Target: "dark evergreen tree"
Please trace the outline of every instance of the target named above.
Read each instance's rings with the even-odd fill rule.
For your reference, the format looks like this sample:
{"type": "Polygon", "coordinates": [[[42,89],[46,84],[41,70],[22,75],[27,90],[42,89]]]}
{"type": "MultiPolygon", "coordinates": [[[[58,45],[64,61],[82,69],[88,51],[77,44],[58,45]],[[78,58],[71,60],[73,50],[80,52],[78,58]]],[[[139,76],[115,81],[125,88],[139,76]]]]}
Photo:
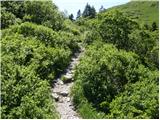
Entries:
{"type": "Polygon", "coordinates": [[[92,6],[90,12],[90,16],[91,18],[95,18],[96,14],[96,10],[95,10],[94,6],[92,6]]]}
{"type": "Polygon", "coordinates": [[[96,11],[93,5],[92,8],[88,3],[87,4],[84,10],[82,15],[83,17],[87,17],[94,18],[96,14],[96,11]]]}
{"type": "Polygon", "coordinates": [[[91,7],[87,2],[87,5],[86,5],[82,15],[84,17],[88,17],[90,12],[91,7]]]}
{"type": "Polygon", "coordinates": [[[72,22],[74,19],[74,17],[72,13],[70,16],[69,14],[69,18],[72,22]]]}
{"type": "Polygon", "coordinates": [[[81,13],[80,8],[77,13],[77,15],[76,19],[80,18],[81,17],[81,13]]]}
{"type": "Polygon", "coordinates": [[[106,9],[102,6],[104,5],[102,5],[99,10],[99,12],[102,12],[106,9]]]}

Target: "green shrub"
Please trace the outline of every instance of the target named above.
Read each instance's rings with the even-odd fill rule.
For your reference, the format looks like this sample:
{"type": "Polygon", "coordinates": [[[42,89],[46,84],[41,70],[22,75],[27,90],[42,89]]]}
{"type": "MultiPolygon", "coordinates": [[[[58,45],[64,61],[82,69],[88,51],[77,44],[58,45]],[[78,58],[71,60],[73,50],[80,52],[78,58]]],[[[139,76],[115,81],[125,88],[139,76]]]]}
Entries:
{"type": "Polygon", "coordinates": [[[67,32],[69,32],[73,34],[79,36],[77,35],[81,35],[80,34],[79,28],[80,30],[79,26],[75,25],[73,22],[68,19],[67,18],[64,22],[64,26],[63,30],[67,32]]]}
{"type": "Polygon", "coordinates": [[[147,31],[149,30],[145,30],[141,29],[143,30],[136,30],[132,32],[129,36],[129,40],[130,40],[132,44],[130,48],[128,49],[132,51],[133,51],[139,55],[141,59],[144,64],[145,65],[153,69],[159,68],[158,67],[158,56],[157,56],[158,54],[156,49],[158,49],[157,42],[158,44],[158,31],[153,32],[147,31]]]}
{"type": "Polygon", "coordinates": [[[90,30],[92,31],[87,31],[84,33],[85,35],[84,43],[88,45],[92,44],[94,41],[100,41],[102,39],[99,33],[95,30],[90,30]]]}
{"type": "Polygon", "coordinates": [[[74,85],[71,90],[71,94],[73,97],[73,102],[75,106],[77,109],[77,110],[80,114],[82,118],[89,119],[96,119],[105,118],[105,114],[99,111],[97,113],[96,109],[92,106],[92,103],[89,103],[83,93],[82,82],[83,81],[77,81],[79,80],[75,81],[74,85]]]}
{"type": "MultiPolygon", "coordinates": [[[[13,14],[16,18],[22,19],[25,13],[24,10],[24,1],[1,1],[1,6],[3,9],[4,7],[6,11],[13,14]]],[[[2,12],[3,14],[3,11],[2,12]]]]}
{"type": "Polygon", "coordinates": [[[21,23],[20,19],[17,19],[14,14],[10,13],[12,12],[7,12],[3,7],[1,10],[2,15],[1,13],[1,27],[2,29],[7,28],[11,25],[12,25],[16,24],[21,23]]]}
{"type": "Polygon", "coordinates": [[[17,119],[20,118],[42,118],[46,119],[51,118],[57,118],[59,117],[54,107],[54,102],[52,101],[50,89],[50,84],[66,67],[69,63],[71,55],[71,50],[61,47],[47,47],[40,41],[35,38],[31,37],[25,37],[25,39],[22,35],[15,33],[15,34],[8,29],[7,29],[2,32],[6,31],[6,35],[2,35],[2,40],[1,42],[2,46],[1,50],[2,50],[2,89],[2,94],[1,92],[2,100],[1,106],[2,114],[2,118],[10,119],[13,118],[17,119]],[[12,34],[9,35],[10,31],[12,34]]]}
{"type": "Polygon", "coordinates": [[[58,40],[59,43],[57,44],[64,46],[64,47],[68,47],[73,51],[75,52],[76,51],[80,48],[79,47],[77,43],[79,41],[79,37],[75,36],[71,33],[66,32],[62,31],[59,31],[58,33],[59,37],[58,35],[59,39],[58,38],[59,42],[58,40]]]}
{"type": "Polygon", "coordinates": [[[27,67],[23,66],[15,65],[13,61],[12,62],[12,57],[10,60],[7,58],[12,56],[2,56],[2,72],[1,79],[2,77],[1,85],[2,83],[1,94],[1,118],[6,119],[13,119],[24,118],[22,119],[31,118],[29,119],[38,118],[58,118],[58,114],[56,113],[55,108],[53,105],[53,103],[50,92],[50,88],[48,82],[40,79],[36,74],[34,70],[32,65],[27,67]]]}
{"type": "MultiPolygon", "coordinates": [[[[63,17],[57,9],[57,8],[53,2],[51,0],[47,1],[36,1],[32,0],[34,1],[25,1],[24,6],[25,11],[25,15],[30,16],[30,21],[37,24],[41,24],[45,26],[49,27],[55,30],[59,30],[62,29],[63,25],[63,17]]],[[[26,16],[23,20],[25,21],[26,20],[26,16]]]]}
{"type": "MultiPolygon", "coordinates": [[[[114,10],[108,12],[104,12],[104,13],[99,15],[97,20],[93,21],[92,26],[96,28],[97,28],[98,31],[103,41],[107,43],[111,43],[115,45],[118,49],[125,49],[125,50],[134,52],[139,55],[142,62],[146,67],[150,67],[152,69],[157,69],[158,67],[158,63],[157,65],[158,58],[153,58],[151,54],[153,54],[152,49],[153,51],[153,48],[157,47],[158,39],[158,30],[153,31],[147,30],[143,26],[141,29],[141,25],[140,25],[136,22],[132,20],[128,17],[122,13],[118,11],[114,10]]],[[[157,56],[157,54],[154,55],[157,56]]]]}
{"type": "Polygon", "coordinates": [[[131,43],[130,43],[128,35],[132,32],[133,29],[138,28],[138,27],[137,23],[133,21],[121,13],[122,12],[116,11],[111,11],[107,13],[102,17],[102,20],[99,20],[98,30],[102,38],[105,42],[115,44],[115,46],[119,48],[128,50],[130,47],[131,43]]]}
{"type": "Polygon", "coordinates": [[[2,45],[3,45],[2,50],[3,51],[2,54],[7,54],[13,57],[13,60],[15,60],[15,63],[20,65],[24,65],[26,66],[31,64],[35,64],[37,73],[41,78],[42,79],[52,80],[65,69],[68,64],[70,60],[71,55],[71,51],[68,49],[61,48],[55,47],[56,48],[51,47],[47,47],[39,41],[38,41],[34,38],[28,38],[26,39],[22,37],[24,36],[15,35],[11,35],[13,36],[7,36],[3,38],[2,45]],[[14,57],[13,55],[14,53],[14,57]]]}
{"type": "Polygon", "coordinates": [[[123,86],[128,82],[134,82],[136,77],[137,77],[136,73],[132,73],[135,71],[130,71],[130,69],[133,69],[137,67],[139,63],[138,58],[135,54],[131,53],[127,53],[123,51],[118,51],[114,46],[110,45],[104,45],[99,43],[99,45],[91,46],[86,52],[86,54],[85,59],[82,60],[75,74],[75,79],[79,79],[79,74],[81,78],[82,81],[83,79],[83,88],[85,96],[88,97],[88,100],[91,101],[96,104],[102,103],[101,102],[106,99],[110,102],[116,93],[117,95],[122,89],[123,91],[123,86]],[[132,74],[129,76],[127,76],[127,73],[132,74]]]}
{"type": "Polygon", "coordinates": [[[23,23],[19,26],[14,26],[10,28],[15,32],[20,33],[18,34],[23,34],[25,38],[26,37],[31,36],[31,37],[35,37],[39,40],[41,40],[41,42],[45,43],[48,47],[48,45],[53,46],[57,45],[55,44],[58,43],[58,34],[51,29],[41,25],[37,25],[32,23],[27,22],[23,23]]]}
{"type": "Polygon", "coordinates": [[[1,7],[6,11],[2,10],[2,28],[6,28],[10,25],[12,25],[16,23],[15,20],[16,19],[20,20],[24,22],[32,22],[38,24],[45,25],[43,26],[49,27],[55,30],[59,30],[63,28],[63,17],[59,11],[58,10],[54,3],[50,0],[46,1],[42,1],[30,0],[32,1],[28,0],[30,1],[2,1],[1,7]]]}
{"type": "MultiPolygon", "coordinates": [[[[47,46],[56,47],[62,47],[66,49],[70,48],[73,51],[79,50],[77,49],[79,48],[77,42],[78,41],[77,37],[70,33],[62,31],[56,32],[51,29],[41,25],[37,25],[32,23],[26,22],[24,23],[23,23],[19,26],[12,26],[10,31],[16,32],[20,34],[23,34],[25,38],[26,37],[31,36],[29,37],[34,37],[38,40],[39,40],[47,46]]],[[[5,32],[4,34],[6,34],[5,32]]]]}
{"type": "MultiPolygon", "coordinates": [[[[84,103],[83,102],[83,101],[87,101],[93,105],[91,106],[97,109],[97,111],[95,114],[99,111],[101,111],[105,113],[104,119],[105,118],[141,118],[141,117],[146,118],[157,118],[153,116],[154,112],[150,112],[150,114],[146,113],[145,117],[141,114],[139,114],[129,117],[129,113],[127,117],[123,116],[116,116],[111,117],[108,115],[112,114],[112,110],[110,107],[110,105],[114,99],[122,93],[126,91],[127,91],[127,86],[132,85],[133,85],[139,82],[143,84],[147,83],[148,82],[144,82],[147,80],[154,83],[153,86],[157,87],[157,80],[158,78],[157,71],[153,72],[143,66],[140,61],[138,56],[134,53],[116,49],[113,45],[105,44],[100,42],[96,42],[88,47],[85,53],[85,55],[81,60],[79,66],[77,66],[74,78],[76,80],[76,84],[73,88],[73,95],[74,99],[73,100],[78,107],[78,109],[85,109],[80,105],[84,103]]],[[[123,109],[118,108],[117,113],[121,113],[128,114],[123,109]]],[[[159,100],[156,98],[152,98],[149,100],[148,98],[144,98],[144,100],[149,102],[151,99],[154,100],[159,100]]],[[[156,108],[152,109],[151,110],[148,106],[147,109],[152,111],[156,111],[156,108]]],[[[87,113],[82,112],[81,114],[82,114],[86,117],[87,117],[87,113]]],[[[152,95],[152,88],[151,91],[146,94],[152,95]]],[[[153,95],[158,96],[158,92],[157,92],[153,95]]],[[[141,102],[140,98],[137,102],[141,102]]],[[[147,85],[146,87],[143,89],[147,89],[147,85]]],[[[154,102],[154,105],[156,105],[156,102],[154,102]]],[[[119,103],[119,106],[121,106],[121,103],[119,103]]],[[[127,109],[130,109],[129,105],[127,109]]],[[[142,90],[139,87],[140,91],[142,90]]],[[[142,111],[145,112],[145,110],[142,111]]]]}
{"type": "MultiPolygon", "coordinates": [[[[155,83],[155,79],[152,78],[154,77],[151,77],[146,80],[140,81],[139,81],[134,84],[128,85],[123,93],[120,94],[111,102],[110,107],[111,111],[110,109],[111,114],[109,115],[113,120],[113,118],[124,119],[134,119],[132,118],[141,119],[158,119],[159,117],[159,108],[158,103],[159,105],[158,98],[158,92],[159,90],[158,85],[159,84],[155,83]]],[[[157,81],[158,83],[158,80],[157,81]]]]}

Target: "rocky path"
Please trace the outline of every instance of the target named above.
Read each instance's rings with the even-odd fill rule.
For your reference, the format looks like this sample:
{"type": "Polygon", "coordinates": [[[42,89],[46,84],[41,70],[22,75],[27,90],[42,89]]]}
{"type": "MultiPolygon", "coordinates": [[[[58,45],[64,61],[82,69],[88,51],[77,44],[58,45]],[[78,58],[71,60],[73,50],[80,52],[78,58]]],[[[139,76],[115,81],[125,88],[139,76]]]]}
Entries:
{"type": "Polygon", "coordinates": [[[60,76],[60,77],[53,81],[55,81],[55,82],[53,86],[54,86],[52,90],[52,95],[56,102],[56,110],[59,112],[61,119],[80,119],[79,115],[77,114],[73,105],[72,100],[70,96],[70,88],[72,87],[73,83],[73,77],[72,79],[73,75],[75,66],[77,65],[82,54],[84,50],[85,49],[81,49],[81,51],[74,54],[74,56],[73,56],[70,64],[66,70],[66,72],[60,76]],[[61,80],[62,78],[65,79],[65,82],[64,82],[61,80]]]}

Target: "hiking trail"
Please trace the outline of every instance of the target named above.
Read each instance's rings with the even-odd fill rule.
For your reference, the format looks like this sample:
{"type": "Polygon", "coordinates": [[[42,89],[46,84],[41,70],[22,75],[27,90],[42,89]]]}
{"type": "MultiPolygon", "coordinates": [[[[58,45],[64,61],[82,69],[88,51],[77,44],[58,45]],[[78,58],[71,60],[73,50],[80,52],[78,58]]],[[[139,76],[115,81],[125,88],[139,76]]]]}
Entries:
{"type": "Polygon", "coordinates": [[[71,61],[68,67],[67,69],[66,67],[65,73],[61,74],[59,78],[55,79],[53,85],[54,87],[52,89],[52,95],[56,102],[56,106],[55,106],[57,111],[60,115],[60,118],[63,119],[80,119],[80,117],[76,111],[72,102],[72,97],[70,95],[70,90],[73,85],[73,81],[74,81],[73,79],[74,69],[76,65],[78,65],[80,57],[81,57],[83,52],[84,52],[84,48],[81,47],[80,51],[75,53],[74,52],[74,56],[72,56],[71,61]],[[62,76],[65,80],[65,82],[64,82],[61,80],[62,76]]]}

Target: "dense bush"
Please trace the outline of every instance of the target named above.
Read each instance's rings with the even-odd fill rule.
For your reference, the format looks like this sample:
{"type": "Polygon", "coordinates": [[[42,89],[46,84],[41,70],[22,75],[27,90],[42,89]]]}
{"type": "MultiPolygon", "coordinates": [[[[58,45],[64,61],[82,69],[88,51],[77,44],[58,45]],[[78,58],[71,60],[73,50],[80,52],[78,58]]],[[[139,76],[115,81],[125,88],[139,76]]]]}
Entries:
{"type": "MultiPolygon", "coordinates": [[[[30,21],[33,22],[37,24],[41,24],[45,26],[49,27],[55,30],[59,30],[62,29],[63,25],[63,18],[59,11],[58,11],[56,6],[55,6],[51,0],[47,1],[25,1],[24,6],[25,10],[25,14],[24,19],[26,15],[27,16],[30,16],[30,21]]],[[[25,22],[25,19],[24,20],[25,22]]]]}
{"type": "Polygon", "coordinates": [[[43,26],[30,23],[23,23],[20,25],[13,26],[8,29],[2,30],[2,118],[58,118],[58,116],[53,105],[52,99],[50,94],[50,84],[67,66],[74,51],[78,49],[78,46],[76,42],[76,38],[71,33],[63,32],[55,32],[51,29],[43,26]]]}
{"type": "Polygon", "coordinates": [[[79,34],[80,36],[80,29],[79,31],[80,27],[74,24],[71,20],[67,19],[64,21],[64,26],[63,30],[67,32],[71,33],[75,35],[77,35],[77,38],[79,34]]]}
{"type": "MultiPolygon", "coordinates": [[[[109,101],[111,101],[113,97],[123,89],[125,83],[134,81],[134,77],[137,78],[136,74],[131,76],[128,75],[130,71],[129,71],[131,67],[132,69],[136,68],[139,63],[138,59],[137,61],[137,56],[132,53],[126,53],[122,51],[119,51],[112,46],[108,45],[105,45],[104,47],[100,47],[104,45],[97,43],[99,45],[91,47],[87,50],[85,58],[80,64],[77,70],[76,69],[75,77],[80,77],[77,75],[80,75],[81,79],[83,82],[84,93],[87,98],[88,96],[88,99],[96,104],[98,103],[98,104],[106,99],[109,101]]],[[[79,78],[74,78],[77,79],[79,78]]]]}
{"type": "Polygon", "coordinates": [[[56,6],[50,1],[17,1],[19,2],[11,1],[2,1],[2,28],[8,28],[2,30],[2,42],[2,72],[1,79],[2,84],[1,101],[1,118],[11,119],[16,118],[31,119],[50,119],[59,118],[59,116],[55,109],[53,98],[51,96],[51,85],[53,80],[61,74],[68,65],[70,60],[73,53],[78,50],[78,43],[77,45],[78,38],[73,34],[80,34],[75,30],[67,30],[61,31],[63,24],[63,18],[58,11],[56,6]]]}
{"type": "Polygon", "coordinates": [[[114,10],[104,11],[100,13],[93,19],[81,17],[75,21],[71,21],[63,16],[58,10],[55,4],[51,0],[47,1],[26,0],[24,1],[1,1],[1,26],[2,30],[1,43],[2,44],[1,51],[1,85],[1,118],[10,119],[17,119],[21,118],[28,119],[34,118],[35,119],[50,119],[59,118],[59,116],[56,112],[53,99],[51,96],[51,87],[52,81],[62,73],[68,65],[71,59],[71,56],[79,49],[78,42],[83,42],[86,50],[84,56],[80,59],[80,64],[76,67],[74,75],[75,84],[72,89],[73,101],[82,118],[115,118],[137,118],[141,119],[150,118],[158,119],[159,116],[158,111],[158,74],[157,69],[159,65],[158,56],[158,29],[156,23],[153,23],[152,26],[144,25],[143,27],[122,13],[114,10]]]}
{"type": "Polygon", "coordinates": [[[58,34],[51,29],[43,26],[41,25],[38,26],[38,25],[32,23],[26,22],[24,23],[23,23],[19,26],[13,26],[11,27],[11,31],[17,32],[17,33],[25,35],[23,36],[25,37],[30,36],[35,37],[39,40],[45,44],[46,44],[46,46],[50,45],[51,46],[55,46],[57,44],[58,40],[58,34]]]}
{"type": "MultiPolygon", "coordinates": [[[[110,105],[110,109],[111,115],[110,113],[109,118],[113,118],[130,119],[136,118],[141,119],[158,119],[159,117],[159,108],[158,104],[159,104],[158,98],[158,94],[159,90],[158,85],[155,81],[152,76],[150,77],[143,80],[144,81],[139,81],[134,84],[133,84],[126,86],[126,90],[122,93],[117,96],[111,103],[110,105]]],[[[157,81],[158,83],[158,78],[157,81]]]]}
{"type": "Polygon", "coordinates": [[[21,22],[21,20],[16,18],[15,15],[10,12],[7,12],[4,7],[3,9],[2,7],[1,12],[1,26],[2,30],[4,28],[10,27],[8,26],[13,25],[21,22]]]}
{"type": "MultiPolygon", "coordinates": [[[[77,66],[75,75],[74,79],[76,80],[76,84],[74,88],[75,90],[76,86],[80,86],[82,87],[77,87],[78,95],[77,94],[76,96],[77,92],[73,91],[74,100],[75,104],[80,108],[78,109],[83,109],[81,106],[81,102],[85,101],[84,97],[85,99],[86,97],[88,102],[92,103],[93,107],[95,107],[99,110],[105,112],[107,116],[103,116],[109,119],[109,115],[112,111],[110,109],[110,105],[115,97],[120,94],[127,90],[126,86],[138,83],[145,84],[145,82],[143,83],[143,81],[147,80],[151,82],[152,80],[156,88],[158,85],[156,81],[157,81],[158,77],[156,73],[151,71],[147,68],[144,67],[141,63],[138,56],[135,54],[131,52],[126,52],[122,50],[118,50],[112,45],[101,43],[97,42],[99,43],[94,43],[97,45],[92,45],[88,47],[84,57],[82,59],[79,65],[77,66]]],[[[155,118],[153,114],[157,109],[156,107],[153,112],[150,113],[153,115],[145,114],[147,115],[143,118],[155,118]]],[[[140,118],[139,116],[142,116],[142,114],[138,114],[130,117],[135,118],[137,117],[140,118]]],[[[148,91],[148,94],[152,94],[152,89],[154,88],[150,85],[151,89],[149,93],[148,91]]],[[[123,114],[124,110],[119,108],[118,113],[122,112],[123,114]]],[[[149,102],[150,100],[147,96],[144,100],[149,102]]],[[[158,100],[158,98],[151,97],[152,100],[158,100]]],[[[158,92],[157,92],[153,94],[158,97],[158,92]]],[[[151,110],[151,108],[147,106],[146,109],[151,110]]],[[[147,87],[143,89],[148,89],[148,86],[144,86],[147,87]]],[[[120,117],[111,117],[114,118],[122,118],[120,117]]],[[[143,102],[140,100],[136,102],[143,102]]],[[[144,112],[146,111],[141,110],[144,112]]],[[[127,114],[127,112],[124,113],[127,114]]]]}
{"type": "Polygon", "coordinates": [[[22,37],[24,36],[17,36],[13,34],[12,36],[8,36],[9,34],[8,32],[8,35],[1,36],[4,37],[4,44],[6,47],[6,48],[4,47],[5,53],[14,52],[14,51],[10,51],[13,49],[15,50],[15,57],[17,63],[18,61],[20,65],[27,65],[31,63],[32,62],[35,64],[37,64],[37,72],[41,74],[39,75],[44,77],[41,79],[46,79],[51,80],[58,74],[64,70],[64,69],[68,64],[69,63],[72,52],[71,51],[69,48],[57,47],[46,47],[44,43],[35,38],[27,38],[30,40],[26,40],[22,37]],[[55,74],[55,75],[51,77],[51,76],[50,73],[55,74]],[[52,78],[49,79],[49,76],[52,78]],[[21,54],[21,55],[18,54],[22,53],[21,54]],[[11,39],[14,38],[13,40],[11,39]],[[11,42],[8,42],[9,41],[11,42]]]}
{"type": "Polygon", "coordinates": [[[84,39],[84,43],[88,45],[92,44],[94,41],[102,41],[100,34],[95,30],[89,30],[91,31],[86,31],[84,34],[85,38],[84,39]]]}
{"type": "Polygon", "coordinates": [[[159,64],[158,63],[158,50],[157,52],[158,48],[158,31],[153,32],[146,30],[140,29],[142,30],[136,30],[132,32],[129,36],[129,40],[131,43],[131,45],[129,49],[130,50],[136,53],[140,56],[142,61],[143,61],[144,65],[145,65],[153,69],[154,68],[158,68],[159,64]]]}
{"type": "Polygon", "coordinates": [[[95,109],[92,105],[92,103],[88,102],[86,97],[85,97],[83,92],[82,83],[84,81],[77,80],[72,88],[71,94],[73,97],[73,102],[77,110],[80,114],[82,118],[89,119],[101,119],[105,117],[105,114],[103,112],[99,111],[97,113],[96,107],[95,109]]]}
{"type": "Polygon", "coordinates": [[[59,39],[58,44],[64,46],[65,47],[69,47],[72,51],[73,52],[77,51],[79,49],[78,42],[79,40],[80,42],[80,40],[79,36],[75,36],[71,33],[66,32],[62,31],[59,31],[58,34],[59,35],[58,38],[59,38],[58,41],[59,39]]]}
{"type": "Polygon", "coordinates": [[[35,37],[42,42],[47,46],[58,47],[62,47],[67,49],[69,48],[74,51],[78,49],[77,38],[73,34],[66,32],[61,31],[57,32],[56,32],[51,29],[41,25],[38,25],[27,22],[26,22],[24,23],[23,23],[19,26],[12,26],[10,29],[10,31],[13,31],[24,35],[24,37],[28,36],[35,37]]]}
{"type": "Polygon", "coordinates": [[[22,67],[14,64],[13,61],[6,59],[6,58],[11,56],[3,56],[2,59],[3,60],[2,64],[2,68],[1,85],[2,85],[1,90],[1,118],[6,119],[31,118],[58,118],[58,114],[56,113],[55,108],[53,105],[53,103],[48,82],[40,79],[36,74],[32,67],[34,66],[24,67],[22,67]]]}
{"type": "Polygon", "coordinates": [[[52,97],[51,97],[49,81],[54,79],[56,74],[56,70],[58,71],[63,69],[68,60],[71,52],[62,49],[54,48],[47,48],[40,42],[32,39],[35,38],[25,38],[20,35],[16,34],[9,36],[3,36],[2,39],[2,72],[2,87],[1,100],[2,118],[54,118],[58,118],[58,116],[53,105],[52,97]],[[56,65],[59,64],[59,60],[62,65],[58,65],[58,69],[56,65]]]}
{"type": "Polygon", "coordinates": [[[137,23],[131,20],[127,17],[122,14],[121,12],[117,11],[112,11],[110,12],[105,14],[102,18],[102,21],[100,18],[99,28],[100,29],[98,29],[101,36],[105,42],[111,43],[115,44],[118,48],[122,48],[128,50],[128,48],[130,48],[131,43],[128,42],[130,42],[129,39],[128,35],[129,35],[134,28],[138,27],[137,23]]]}
{"type": "Polygon", "coordinates": [[[141,60],[144,65],[153,69],[159,68],[158,67],[158,63],[157,65],[158,57],[154,57],[154,59],[151,54],[154,54],[154,56],[157,56],[157,52],[153,50],[156,50],[154,49],[159,47],[157,46],[158,40],[158,30],[152,31],[143,27],[141,28],[139,24],[126,16],[122,13],[118,11],[113,11],[115,10],[109,12],[105,12],[101,14],[99,14],[97,21],[93,22],[92,25],[98,30],[100,35],[101,35],[103,41],[107,42],[105,43],[110,43],[114,44],[117,48],[121,49],[125,49],[125,50],[134,52],[140,56],[141,60]],[[94,26],[99,26],[97,27],[94,26]]]}
{"type": "Polygon", "coordinates": [[[15,24],[14,19],[17,19],[22,21],[23,22],[29,21],[34,23],[43,25],[51,28],[55,30],[59,30],[63,28],[63,17],[60,12],[59,12],[57,7],[55,5],[51,0],[46,1],[42,1],[30,0],[28,1],[2,1],[1,7],[7,11],[2,10],[2,28],[8,28],[10,24],[11,25],[15,24]],[[6,25],[3,25],[4,24],[6,25]]]}
{"type": "Polygon", "coordinates": [[[2,30],[2,109],[2,118],[58,118],[57,112],[55,111],[54,104],[52,100],[50,89],[50,85],[55,78],[59,76],[60,73],[62,73],[69,63],[71,56],[78,48],[77,39],[72,33],[60,31],[56,32],[49,28],[41,25],[37,25],[29,22],[25,22],[20,25],[16,25],[12,26],[7,29],[2,30]],[[12,94],[10,93],[12,90],[12,94]]]}
{"type": "MultiPolygon", "coordinates": [[[[24,1],[1,1],[1,8],[6,9],[6,11],[11,13],[15,15],[16,18],[22,19],[25,13],[24,10],[25,12],[24,5],[24,1]]],[[[3,11],[2,12],[3,14],[3,11]]]]}

